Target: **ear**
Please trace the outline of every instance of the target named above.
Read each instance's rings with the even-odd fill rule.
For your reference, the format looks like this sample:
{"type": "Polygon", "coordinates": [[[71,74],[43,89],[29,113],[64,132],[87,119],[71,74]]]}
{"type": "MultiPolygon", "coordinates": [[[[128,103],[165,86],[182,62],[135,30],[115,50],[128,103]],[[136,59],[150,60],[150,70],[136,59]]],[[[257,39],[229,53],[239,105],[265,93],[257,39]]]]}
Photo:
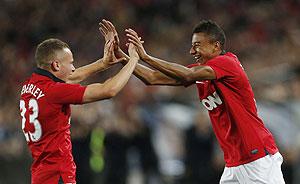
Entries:
{"type": "Polygon", "coordinates": [[[221,49],[221,43],[218,41],[216,41],[215,46],[221,49]]]}
{"type": "Polygon", "coordinates": [[[218,41],[216,41],[215,44],[215,50],[222,50],[222,47],[220,42],[218,41]]]}
{"type": "Polygon", "coordinates": [[[60,65],[58,61],[52,61],[51,64],[51,69],[54,71],[59,71],[60,67],[60,65]]]}

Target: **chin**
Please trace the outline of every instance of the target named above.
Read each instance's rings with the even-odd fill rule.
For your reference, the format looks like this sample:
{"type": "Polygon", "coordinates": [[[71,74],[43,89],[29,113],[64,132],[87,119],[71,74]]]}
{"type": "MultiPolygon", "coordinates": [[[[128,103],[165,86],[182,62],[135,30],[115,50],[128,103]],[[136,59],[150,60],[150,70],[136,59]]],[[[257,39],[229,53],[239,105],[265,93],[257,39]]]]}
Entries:
{"type": "Polygon", "coordinates": [[[196,62],[201,64],[205,63],[205,61],[198,59],[197,58],[196,62]]]}

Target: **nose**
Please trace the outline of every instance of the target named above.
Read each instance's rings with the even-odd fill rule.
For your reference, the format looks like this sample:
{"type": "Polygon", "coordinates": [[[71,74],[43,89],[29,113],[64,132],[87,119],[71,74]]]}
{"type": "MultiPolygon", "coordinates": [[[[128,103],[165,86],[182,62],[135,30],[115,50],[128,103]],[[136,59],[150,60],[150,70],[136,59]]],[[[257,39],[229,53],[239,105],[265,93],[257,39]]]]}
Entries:
{"type": "Polygon", "coordinates": [[[193,46],[192,46],[190,50],[190,54],[193,55],[196,53],[196,52],[193,46]]]}
{"type": "Polygon", "coordinates": [[[75,68],[73,64],[72,65],[72,72],[76,71],[75,70],[75,68]]]}

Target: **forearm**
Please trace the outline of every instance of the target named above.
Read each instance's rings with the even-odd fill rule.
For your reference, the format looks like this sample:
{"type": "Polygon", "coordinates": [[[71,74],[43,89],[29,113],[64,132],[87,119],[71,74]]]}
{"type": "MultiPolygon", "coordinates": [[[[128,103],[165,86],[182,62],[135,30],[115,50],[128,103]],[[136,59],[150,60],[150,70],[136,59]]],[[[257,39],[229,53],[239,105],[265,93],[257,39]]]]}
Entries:
{"type": "MultiPolygon", "coordinates": [[[[133,74],[147,85],[151,85],[155,79],[154,74],[155,71],[150,68],[147,67],[143,65],[138,63],[135,68],[133,74]]],[[[125,60],[121,63],[125,66],[129,60],[130,59],[129,56],[120,49],[119,49],[117,53],[118,53],[117,56],[120,57],[124,57],[127,59],[125,60]]]]}
{"type": "Polygon", "coordinates": [[[70,77],[69,77],[67,82],[70,83],[78,83],[84,80],[88,77],[98,72],[105,70],[109,68],[109,65],[104,63],[102,59],[102,58],[90,64],[77,68],[70,77]]]}
{"type": "Polygon", "coordinates": [[[131,58],[127,64],[121,69],[119,73],[118,73],[113,77],[109,80],[104,83],[104,84],[108,86],[108,88],[112,90],[115,96],[122,88],[123,88],[128,81],[135,68],[138,61],[138,58],[131,58]]]}
{"type": "Polygon", "coordinates": [[[135,59],[131,59],[120,71],[120,72],[113,77],[107,80],[103,83],[99,83],[88,85],[83,98],[83,103],[88,103],[104,99],[108,99],[114,97],[125,85],[128,81],[138,61],[138,59],[134,60],[135,59]]]}
{"type": "Polygon", "coordinates": [[[191,70],[188,68],[179,64],[165,61],[151,56],[147,56],[146,58],[143,58],[143,61],[147,63],[156,69],[169,76],[177,80],[181,80],[188,81],[188,79],[191,74],[191,70]]]}

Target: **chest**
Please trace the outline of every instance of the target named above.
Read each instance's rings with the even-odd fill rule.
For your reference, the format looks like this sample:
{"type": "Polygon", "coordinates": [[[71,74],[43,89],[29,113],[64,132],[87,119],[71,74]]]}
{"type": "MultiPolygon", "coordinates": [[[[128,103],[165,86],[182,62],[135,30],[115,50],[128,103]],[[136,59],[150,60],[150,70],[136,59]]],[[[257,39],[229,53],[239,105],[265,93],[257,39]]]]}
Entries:
{"type": "Polygon", "coordinates": [[[196,84],[198,91],[199,98],[202,104],[206,109],[210,111],[214,109],[223,104],[223,102],[220,96],[216,86],[212,81],[207,80],[205,81],[196,81],[196,84]]]}

